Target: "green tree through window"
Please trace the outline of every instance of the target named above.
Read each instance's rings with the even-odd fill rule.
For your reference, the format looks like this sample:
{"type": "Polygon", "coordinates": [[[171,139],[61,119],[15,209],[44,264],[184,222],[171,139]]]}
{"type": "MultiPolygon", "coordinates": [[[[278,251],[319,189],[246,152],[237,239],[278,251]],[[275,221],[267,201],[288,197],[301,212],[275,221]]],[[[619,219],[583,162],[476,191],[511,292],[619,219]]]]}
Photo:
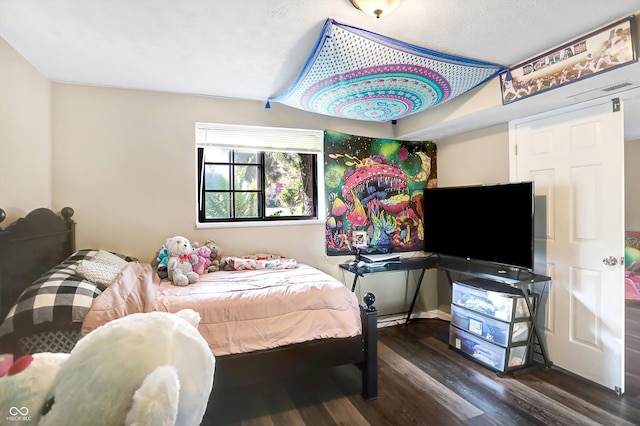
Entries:
{"type": "Polygon", "coordinates": [[[317,217],[317,203],[316,154],[289,152],[230,149],[222,147],[198,148],[198,188],[200,197],[199,208],[199,221],[204,222],[289,220],[310,219],[317,217]]]}

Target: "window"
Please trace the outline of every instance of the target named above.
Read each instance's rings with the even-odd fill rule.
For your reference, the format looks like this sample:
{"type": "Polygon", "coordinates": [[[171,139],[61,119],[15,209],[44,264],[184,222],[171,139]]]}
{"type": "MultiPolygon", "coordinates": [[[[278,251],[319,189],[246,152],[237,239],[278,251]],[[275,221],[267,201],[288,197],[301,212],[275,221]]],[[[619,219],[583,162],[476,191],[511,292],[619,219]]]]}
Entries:
{"type": "Polygon", "coordinates": [[[196,123],[196,138],[198,173],[198,223],[298,220],[318,219],[318,158],[322,143],[322,132],[316,131],[196,123]]]}

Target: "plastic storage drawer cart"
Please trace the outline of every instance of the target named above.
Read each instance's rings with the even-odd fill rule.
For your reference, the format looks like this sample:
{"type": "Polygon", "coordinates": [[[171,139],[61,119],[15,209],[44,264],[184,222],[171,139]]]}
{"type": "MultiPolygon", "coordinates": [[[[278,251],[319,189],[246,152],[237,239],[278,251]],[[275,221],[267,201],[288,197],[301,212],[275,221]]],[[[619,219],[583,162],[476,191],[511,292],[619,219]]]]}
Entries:
{"type": "Polygon", "coordinates": [[[451,324],[458,328],[497,344],[504,347],[508,346],[515,343],[526,343],[529,337],[531,321],[518,321],[506,322],[491,318],[455,305],[451,305],[451,324]]]}
{"type": "MultiPolygon", "coordinates": [[[[453,281],[449,344],[453,348],[484,365],[498,372],[505,372],[524,367],[528,364],[530,355],[531,314],[522,291],[506,284],[481,278],[453,281]]],[[[537,302],[535,294],[530,294],[529,299],[532,306],[537,302]]]]}

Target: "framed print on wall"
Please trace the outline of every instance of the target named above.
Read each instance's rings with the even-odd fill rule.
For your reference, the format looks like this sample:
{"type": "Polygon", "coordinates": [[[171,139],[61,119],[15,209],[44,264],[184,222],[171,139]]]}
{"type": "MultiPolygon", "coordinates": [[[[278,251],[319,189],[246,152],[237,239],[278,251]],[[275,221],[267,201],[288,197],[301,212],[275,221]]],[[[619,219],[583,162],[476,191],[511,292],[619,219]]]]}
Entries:
{"type": "Polygon", "coordinates": [[[543,54],[513,67],[500,75],[503,105],[540,93],[620,67],[637,61],[637,56],[635,42],[636,38],[634,20],[633,15],[613,24],[609,25],[543,54]]]}

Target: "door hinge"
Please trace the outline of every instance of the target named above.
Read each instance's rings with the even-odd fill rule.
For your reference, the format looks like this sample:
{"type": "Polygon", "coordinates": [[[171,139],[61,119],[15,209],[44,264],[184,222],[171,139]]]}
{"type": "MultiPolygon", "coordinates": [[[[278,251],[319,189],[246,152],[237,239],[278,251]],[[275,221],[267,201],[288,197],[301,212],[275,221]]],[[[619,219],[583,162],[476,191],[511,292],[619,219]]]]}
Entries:
{"type": "Polygon", "coordinates": [[[618,98],[613,98],[612,101],[613,112],[619,112],[620,110],[620,99],[618,98]]]}
{"type": "Polygon", "coordinates": [[[514,155],[517,156],[518,154],[518,146],[519,145],[515,144],[514,149],[514,155]]]}

